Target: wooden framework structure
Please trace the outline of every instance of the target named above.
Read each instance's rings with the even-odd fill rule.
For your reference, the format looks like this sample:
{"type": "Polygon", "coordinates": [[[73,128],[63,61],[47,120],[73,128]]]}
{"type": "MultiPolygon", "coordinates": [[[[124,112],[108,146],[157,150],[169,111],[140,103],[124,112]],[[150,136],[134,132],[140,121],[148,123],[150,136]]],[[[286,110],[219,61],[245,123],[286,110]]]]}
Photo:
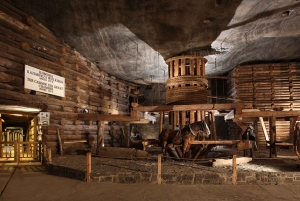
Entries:
{"type": "MultiPolygon", "coordinates": [[[[264,130],[266,138],[266,146],[270,145],[270,157],[272,158],[276,157],[276,146],[294,146],[294,130],[295,124],[300,116],[300,111],[262,111],[255,109],[247,109],[245,104],[240,103],[232,104],[206,104],[184,105],[176,105],[154,106],[137,107],[133,108],[134,111],[139,112],[160,112],[160,132],[162,129],[164,124],[163,120],[163,116],[165,113],[174,114],[178,115],[180,112],[193,111],[199,111],[203,113],[208,115],[208,123],[212,133],[210,140],[204,141],[196,140],[191,144],[196,145],[223,145],[236,144],[240,142],[240,139],[236,140],[216,140],[215,118],[214,120],[213,114],[219,110],[232,110],[225,116],[225,120],[232,120],[236,122],[244,131],[248,125],[243,124],[243,120],[252,121],[256,118],[262,120],[263,118],[267,118],[269,123],[269,133],[267,133],[266,128],[264,130]],[[289,131],[290,137],[288,141],[277,141],[276,120],[279,120],[283,118],[287,118],[292,121],[290,121],[289,131]]],[[[176,123],[175,117],[171,123],[172,123],[173,128],[176,123]]],[[[190,116],[190,121],[195,121],[195,117],[190,116]]],[[[299,155],[300,146],[295,150],[298,150],[297,153],[299,155]]]]}
{"type": "Polygon", "coordinates": [[[166,62],[168,66],[169,72],[169,77],[166,83],[166,104],[192,104],[207,103],[207,93],[206,89],[208,86],[208,82],[205,76],[205,63],[208,61],[204,58],[199,56],[186,55],[184,56],[179,56],[170,58],[166,62]]]}

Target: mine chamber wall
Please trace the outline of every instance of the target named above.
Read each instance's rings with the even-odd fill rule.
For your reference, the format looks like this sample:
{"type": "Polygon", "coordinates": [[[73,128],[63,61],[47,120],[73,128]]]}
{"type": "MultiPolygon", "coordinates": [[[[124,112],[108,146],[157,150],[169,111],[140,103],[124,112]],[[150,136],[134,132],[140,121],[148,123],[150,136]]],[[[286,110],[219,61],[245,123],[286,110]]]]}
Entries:
{"type": "MultiPolygon", "coordinates": [[[[79,113],[83,113],[83,109],[87,109],[89,113],[112,114],[117,114],[126,115],[130,114],[129,107],[129,97],[133,97],[137,96],[133,92],[137,87],[137,85],[123,81],[107,74],[85,58],[78,52],[63,42],[63,40],[54,36],[51,32],[32,17],[5,1],[2,1],[0,11],[0,92],[0,104],[5,105],[17,105],[38,108],[45,112],[50,112],[50,126],[42,126],[43,138],[43,144],[49,146],[54,153],[58,146],[58,140],[57,133],[59,129],[62,141],[72,141],[86,139],[90,139],[90,144],[95,145],[97,138],[98,121],[83,121],[77,118],[79,113]],[[35,68],[60,76],[65,77],[65,97],[60,97],[40,92],[29,90],[24,88],[24,68],[25,64],[29,65],[35,68]]],[[[127,127],[123,123],[113,122],[104,122],[104,146],[123,146],[120,136],[127,127]]],[[[64,150],[67,150],[83,144],[75,144],[64,145],[64,150]]]]}

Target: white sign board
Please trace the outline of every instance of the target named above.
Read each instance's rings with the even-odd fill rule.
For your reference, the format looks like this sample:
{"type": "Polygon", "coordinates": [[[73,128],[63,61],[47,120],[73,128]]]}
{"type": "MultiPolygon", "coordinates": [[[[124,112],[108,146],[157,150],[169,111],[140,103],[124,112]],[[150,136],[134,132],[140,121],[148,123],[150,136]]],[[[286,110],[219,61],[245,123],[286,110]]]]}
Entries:
{"type": "Polygon", "coordinates": [[[153,116],[147,113],[144,114],[144,119],[148,120],[152,122],[154,124],[155,121],[156,123],[156,118],[153,116]]]}
{"type": "Polygon", "coordinates": [[[39,115],[39,124],[43,126],[47,126],[50,125],[50,112],[40,112],[39,115]]]}
{"type": "Polygon", "coordinates": [[[41,92],[58,96],[63,97],[65,97],[65,78],[63,77],[52,74],[27,65],[25,65],[24,84],[25,88],[41,92]]]}

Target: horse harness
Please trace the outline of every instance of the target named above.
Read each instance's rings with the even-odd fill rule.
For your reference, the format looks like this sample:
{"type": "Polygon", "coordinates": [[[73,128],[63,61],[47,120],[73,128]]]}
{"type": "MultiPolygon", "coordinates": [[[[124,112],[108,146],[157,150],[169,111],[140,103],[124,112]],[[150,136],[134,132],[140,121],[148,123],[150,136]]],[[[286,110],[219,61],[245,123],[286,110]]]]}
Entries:
{"type": "MultiPolygon", "coordinates": [[[[204,123],[201,123],[202,127],[200,125],[200,129],[195,133],[191,127],[191,124],[188,125],[188,126],[190,130],[190,134],[194,135],[192,136],[197,136],[197,134],[201,133],[199,132],[207,133],[203,130],[205,130],[205,128],[203,124],[204,123]]],[[[178,130],[178,131],[174,138],[172,142],[173,144],[176,140],[180,140],[180,145],[182,142],[182,140],[184,136],[179,135],[181,134],[181,130],[178,130]],[[179,137],[176,139],[176,138],[178,135],[179,137]]]]}
{"type": "Polygon", "coordinates": [[[196,135],[199,134],[201,132],[206,133],[205,130],[205,125],[201,122],[200,128],[196,134],[194,133],[190,125],[192,124],[189,124],[190,133],[194,136],[198,136],[196,135]]]}

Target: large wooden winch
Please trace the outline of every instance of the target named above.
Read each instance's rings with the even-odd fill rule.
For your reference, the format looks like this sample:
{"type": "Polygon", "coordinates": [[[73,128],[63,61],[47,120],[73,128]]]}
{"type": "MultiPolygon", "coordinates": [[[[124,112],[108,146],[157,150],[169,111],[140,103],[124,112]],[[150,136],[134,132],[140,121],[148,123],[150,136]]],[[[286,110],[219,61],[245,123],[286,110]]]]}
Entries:
{"type": "Polygon", "coordinates": [[[169,77],[166,83],[166,104],[198,104],[207,103],[207,93],[206,89],[208,86],[208,82],[205,76],[205,63],[208,61],[204,58],[199,56],[186,55],[188,56],[179,56],[170,58],[166,62],[168,66],[169,73],[168,77],[169,77]]]}

